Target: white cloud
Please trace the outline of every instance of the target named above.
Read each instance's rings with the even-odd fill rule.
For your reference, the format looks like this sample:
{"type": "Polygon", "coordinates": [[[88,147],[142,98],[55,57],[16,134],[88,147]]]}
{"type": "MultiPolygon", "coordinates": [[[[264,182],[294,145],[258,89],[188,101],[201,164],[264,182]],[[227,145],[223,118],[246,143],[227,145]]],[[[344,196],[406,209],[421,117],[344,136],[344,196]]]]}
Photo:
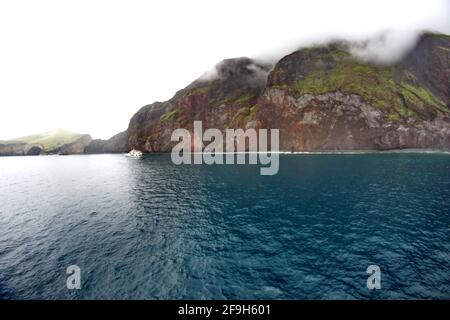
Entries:
{"type": "Polygon", "coordinates": [[[82,0],[76,1],[48,0],[34,1],[17,0],[0,2],[0,140],[62,127],[75,131],[91,133],[95,137],[106,138],[126,128],[130,118],[141,106],[157,100],[165,100],[224,58],[248,56],[274,59],[312,41],[322,41],[338,37],[357,41],[389,30],[393,36],[381,46],[373,44],[374,52],[388,48],[393,55],[399,53],[394,49],[409,44],[400,34],[415,35],[420,29],[433,29],[450,34],[450,9],[448,1],[389,1],[385,0],[371,1],[297,1],[293,0],[255,1],[230,0],[226,1],[146,1],[82,0]]]}

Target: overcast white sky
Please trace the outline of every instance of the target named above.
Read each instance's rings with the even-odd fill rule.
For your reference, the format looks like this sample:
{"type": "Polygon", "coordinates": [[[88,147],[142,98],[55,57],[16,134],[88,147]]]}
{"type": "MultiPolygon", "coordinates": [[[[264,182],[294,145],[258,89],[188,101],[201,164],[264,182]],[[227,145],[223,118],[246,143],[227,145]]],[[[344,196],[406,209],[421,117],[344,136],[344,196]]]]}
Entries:
{"type": "Polygon", "coordinates": [[[419,30],[428,28],[450,34],[450,1],[442,0],[416,1],[412,0],[340,1],[333,0],[295,1],[282,0],[264,1],[229,0],[225,1],[166,0],[162,1],[66,0],[6,0],[0,2],[0,140],[62,128],[82,133],[89,133],[95,138],[106,138],[125,129],[131,116],[143,105],[167,99],[223,59],[240,56],[261,57],[277,57],[311,41],[318,41],[335,36],[356,39],[391,31],[387,51],[393,54],[419,30]]]}

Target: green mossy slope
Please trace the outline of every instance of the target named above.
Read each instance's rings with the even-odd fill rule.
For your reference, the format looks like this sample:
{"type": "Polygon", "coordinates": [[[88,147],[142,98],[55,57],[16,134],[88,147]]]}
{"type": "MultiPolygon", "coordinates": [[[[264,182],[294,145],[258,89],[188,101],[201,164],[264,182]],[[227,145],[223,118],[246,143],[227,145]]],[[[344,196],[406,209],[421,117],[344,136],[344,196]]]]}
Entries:
{"type": "MultiPolygon", "coordinates": [[[[306,94],[311,94],[315,95],[338,91],[349,94],[356,94],[362,97],[366,102],[387,112],[391,120],[398,120],[413,116],[418,116],[427,118],[434,117],[438,111],[449,112],[445,103],[431,93],[431,91],[417,83],[412,75],[407,70],[403,70],[400,77],[396,76],[396,66],[382,66],[367,64],[360,61],[343,51],[332,48],[330,53],[334,61],[333,68],[317,68],[305,76],[300,80],[296,80],[291,83],[286,83],[274,85],[276,87],[288,90],[296,97],[306,94]]],[[[310,56],[312,49],[307,49],[305,55],[310,56]]]]}

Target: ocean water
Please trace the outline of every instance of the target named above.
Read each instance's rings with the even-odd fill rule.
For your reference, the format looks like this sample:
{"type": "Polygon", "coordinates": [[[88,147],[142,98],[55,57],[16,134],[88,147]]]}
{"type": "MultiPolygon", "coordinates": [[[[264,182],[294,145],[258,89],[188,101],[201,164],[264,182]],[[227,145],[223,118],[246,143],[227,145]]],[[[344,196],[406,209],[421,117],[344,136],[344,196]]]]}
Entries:
{"type": "Polygon", "coordinates": [[[133,159],[118,155],[52,156],[0,158],[0,299],[385,299],[450,299],[450,154],[440,154],[281,155],[279,173],[274,176],[261,176],[257,165],[173,165],[168,155],[154,154],[141,159],[133,159]],[[369,290],[366,285],[368,265],[379,265],[381,272],[381,290],[369,290]],[[75,264],[81,268],[81,290],[68,290],[66,268],[75,264]]]}

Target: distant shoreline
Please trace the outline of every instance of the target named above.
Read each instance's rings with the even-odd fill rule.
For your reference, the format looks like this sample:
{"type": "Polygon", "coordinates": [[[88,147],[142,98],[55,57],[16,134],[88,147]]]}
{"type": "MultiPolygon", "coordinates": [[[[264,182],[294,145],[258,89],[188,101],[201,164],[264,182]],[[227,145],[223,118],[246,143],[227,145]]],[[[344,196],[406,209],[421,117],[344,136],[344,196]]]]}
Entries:
{"type": "MultiPolygon", "coordinates": [[[[264,152],[260,151],[254,152],[217,152],[216,155],[227,154],[262,154],[266,153],[284,155],[354,155],[377,154],[441,154],[450,155],[450,150],[419,149],[393,149],[391,150],[335,150],[313,151],[272,151],[264,152]]],[[[33,157],[64,156],[62,157],[71,156],[100,155],[125,155],[125,153],[85,153],[83,154],[70,154],[66,155],[52,154],[45,154],[33,156],[34,155],[1,155],[0,158],[5,157],[5,158],[16,157],[33,157]]],[[[170,152],[148,152],[143,155],[153,155],[151,154],[159,155],[170,154],[170,152]]],[[[199,154],[199,152],[193,152],[190,154],[199,154]]]]}

